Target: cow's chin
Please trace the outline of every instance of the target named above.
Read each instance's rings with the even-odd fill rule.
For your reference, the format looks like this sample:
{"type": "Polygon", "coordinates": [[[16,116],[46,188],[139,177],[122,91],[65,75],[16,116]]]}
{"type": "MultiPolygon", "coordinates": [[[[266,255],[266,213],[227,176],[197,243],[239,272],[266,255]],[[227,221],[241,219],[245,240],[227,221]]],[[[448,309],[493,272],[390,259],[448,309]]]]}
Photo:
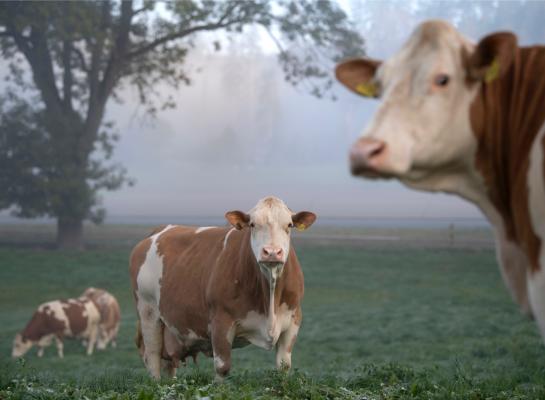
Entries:
{"type": "Polygon", "coordinates": [[[352,167],[351,172],[353,176],[360,177],[366,179],[376,180],[381,179],[389,179],[395,177],[391,174],[374,169],[363,167],[352,167]]]}
{"type": "Polygon", "coordinates": [[[391,179],[395,178],[400,179],[406,174],[405,170],[401,171],[397,171],[396,169],[385,166],[381,166],[357,165],[351,165],[351,172],[353,176],[374,180],[383,179],[391,179]]]}
{"type": "Polygon", "coordinates": [[[352,175],[363,178],[376,180],[379,179],[391,179],[393,178],[400,179],[406,175],[411,169],[411,162],[410,157],[403,156],[395,158],[390,156],[390,154],[385,154],[384,156],[380,155],[371,159],[358,162],[350,162],[350,168],[352,175]]]}
{"type": "Polygon", "coordinates": [[[267,279],[271,283],[275,284],[282,274],[284,268],[285,262],[258,262],[259,267],[261,272],[267,279]]]}

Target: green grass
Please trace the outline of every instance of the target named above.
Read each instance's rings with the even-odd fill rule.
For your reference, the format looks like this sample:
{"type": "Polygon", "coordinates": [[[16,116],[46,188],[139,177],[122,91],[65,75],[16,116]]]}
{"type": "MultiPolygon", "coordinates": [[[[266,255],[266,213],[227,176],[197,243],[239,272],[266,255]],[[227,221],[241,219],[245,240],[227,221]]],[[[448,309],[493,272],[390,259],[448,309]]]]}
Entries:
{"type": "Polygon", "coordinates": [[[305,297],[303,305],[303,325],[293,353],[294,372],[287,374],[274,372],[274,354],[251,346],[233,352],[232,376],[222,385],[213,384],[213,365],[201,355],[199,365],[180,370],[177,380],[154,383],[149,380],[133,343],[135,317],[127,270],[128,248],[107,248],[84,252],[69,253],[32,249],[0,248],[0,398],[40,399],[45,398],[207,398],[331,398],[378,399],[417,398],[450,399],[545,398],[545,351],[533,322],[521,316],[503,287],[492,250],[425,250],[396,248],[379,250],[305,245],[297,249],[305,275],[305,297]],[[38,304],[51,299],[76,296],[88,286],[103,287],[115,294],[122,307],[122,324],[117,348],[86,357],[81,343],[66,342],[64,360],[57,359],[54,347],[49,348],[42,359],[37,358],[33,349],[23,362],[9,360],[13,337],[25,324],[38,304]]]}

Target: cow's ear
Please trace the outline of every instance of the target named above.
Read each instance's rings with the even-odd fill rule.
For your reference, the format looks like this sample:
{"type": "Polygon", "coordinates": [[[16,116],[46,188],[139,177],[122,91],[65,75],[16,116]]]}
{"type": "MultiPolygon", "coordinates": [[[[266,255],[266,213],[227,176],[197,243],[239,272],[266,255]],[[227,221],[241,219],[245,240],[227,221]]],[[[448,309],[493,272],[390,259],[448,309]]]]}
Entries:
{"type": "Polygon", "coordinates": [[[244,228],[245,227],[247,227],[250,221],[250,216],[247,214],[241,211],[230,211],[225,214],[225,217],[229,223],[237,229],[240,230],[244,228]]]}
{"type": "Polygon", "coordinates": [[[507,71],[513,62],[517,47],[517,36],[510,32],[497,32],[489,35],[483,38],[477,45],[473,53],[468,56],[468,78],[473,81],[480,81],[491,82],[500,77],[507,71]]]}
{"type": "Polygon", "coordinates": [[[302,211],[292,215],[292,220],[293,224],[296,228],[298,230],[302,231],[310,227],[315,221],[317,217],[314,213],[307,211],[302,211]]]}
{"type": "Polygon", "coordinates": [[[337,65],[335,70],[336,78],[345,86],[352,91],[362,96],[376,98],[379,96],[379,89],[374,79],[375,74],[381,62],[376,60],[360,58],[362,59],[354,59],[345,61],[337,65]]]}

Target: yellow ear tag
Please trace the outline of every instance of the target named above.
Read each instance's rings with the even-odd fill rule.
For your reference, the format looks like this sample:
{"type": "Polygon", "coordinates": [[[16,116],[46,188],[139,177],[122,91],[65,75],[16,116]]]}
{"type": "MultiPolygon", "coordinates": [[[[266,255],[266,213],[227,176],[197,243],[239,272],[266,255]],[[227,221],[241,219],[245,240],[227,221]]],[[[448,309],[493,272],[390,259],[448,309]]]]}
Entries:
{"type": "Polygon", "coordinates": [[[305,224],[301,223],[296,225],[296,229],[299,231],[304,231],[306,228],[305,224]]]}
{"type": "Polygon", "coordinates": [[[496,57],[486,71],[484,79],[486,83],[492,82],[494,80],[499,76],[499,62],[496,57]]]}
{"type": "Polygon", "coordinates": [[[359,83],[355,88],[356,91],[360,94],[367,97],[376,97],[377,91],[375,84],[371,83],[359,83]]]}

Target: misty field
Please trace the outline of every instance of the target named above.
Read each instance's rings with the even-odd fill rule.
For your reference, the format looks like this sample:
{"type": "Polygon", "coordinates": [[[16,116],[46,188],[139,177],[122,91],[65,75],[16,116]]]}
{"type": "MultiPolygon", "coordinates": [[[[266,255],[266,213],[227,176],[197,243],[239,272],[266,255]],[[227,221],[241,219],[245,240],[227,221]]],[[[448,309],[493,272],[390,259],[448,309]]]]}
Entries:
{"type": "MultiPolygon", "coordinates": [[[[97,246],[85,252],[58,252],[30,245],[18,246],[3,244],[0,248],[0,398],[42,399],[101,398],[107,399],[204,398],[295,398],[397,399],[402,398],[449,399],[545,399],[545,351],[533,322],[520,315],[504,288],[491,247],[431,246],[420,248],[400,242],[392,245],[387,242],[343,245],[338,239],[326,243],[317,233],[319,240],[298,241],[297,251],[305,274],[305,289],[303,325],[293,353],[293,371],[288,374],[274,372],[274,354],[251,346],[234,351],[232,374],[223,385],[214,384],[212,363],[201,355],[198,365],[180,369],[177,380],[154,383],[149,380],[133,343],[135,316],[127,273],[128,243],[120,241],[114,246],[97,246]],[[11,343],[16,332],[23,327],[38,304],[51,299],[76,296],[88,286],[104,287],[118,297],[122,308],[122,324],[117,348],[86,357],[82,344],[66,341],[64,359],[57,359],[53,345],[40,360],[33,349],[23,361],[10,361],[11,343]]],[[[443,233],[427,231],[430,241],[443,233]]]]}

